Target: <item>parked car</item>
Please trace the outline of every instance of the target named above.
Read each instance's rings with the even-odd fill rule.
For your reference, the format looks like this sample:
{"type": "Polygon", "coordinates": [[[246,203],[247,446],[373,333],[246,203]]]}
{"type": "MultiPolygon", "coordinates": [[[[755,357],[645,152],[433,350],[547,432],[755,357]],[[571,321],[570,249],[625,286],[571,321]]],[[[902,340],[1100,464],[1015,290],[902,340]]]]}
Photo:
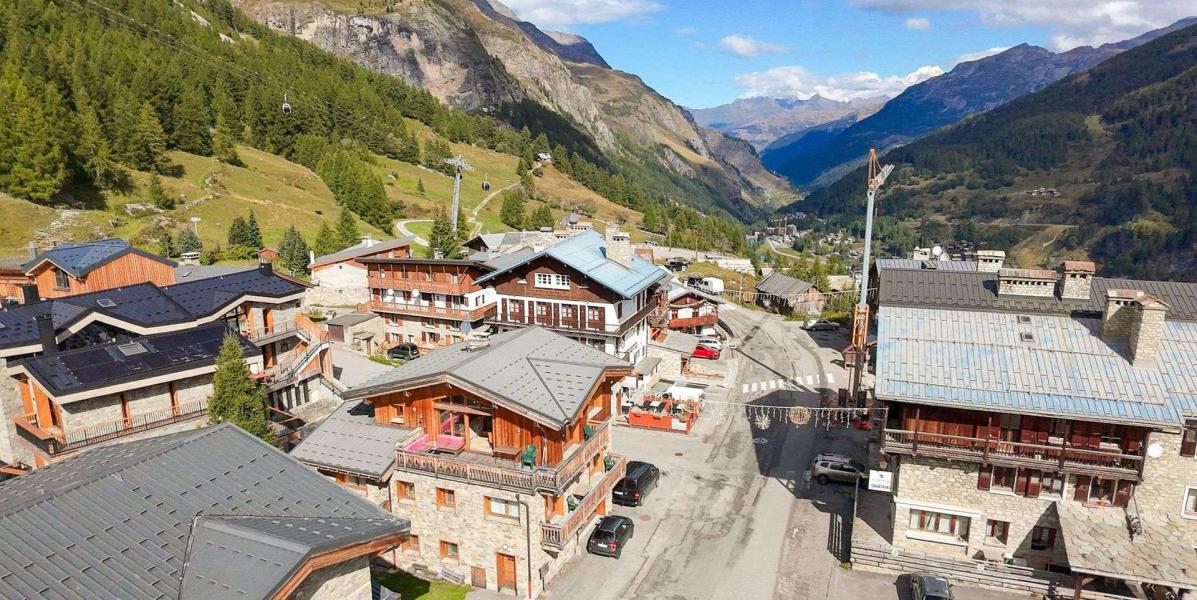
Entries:
{"type": "Polygon", "coordinates": [[[629,517],[615,515],[609,515],[602,518],[589,537],[587,548],[590,553],[600,555],[620,558],[623,549],[634,533],[634,523],[629,517]]]}
{"type": "Polygon", "coordinates": [[[685,285],[691,287],[697,288],[703,281],[703,277],[699,275],[690,275],[686,279],[685,285]]]}
{"type": "Polygon", "coordinates": [[[802,328],[809,331],[838,331],[839,327],[838,323],[824,319],[809,319],[802,324],[802,328]]]}
{"type": "Polygon", "coordinates": [[[405,342],[399,344],[387,351],[387,357],[393,360],[401,360],[408,361],[416,359],[420,357],[420,349],[413,343],[405,342]]]}
{"type": "Polygon", "coordinates": [[[717,360],[720,356],[720,350],[699,344],[696,347],[692,354],[693,357],[698,358],[710,359],[717,360]]]}
{"type": "Polygon", "coordinates": [[[722,351],[722,341],[717,337],[703,337],[698,340],[698,345],[707,347],[718,351],[722,351]]]}
{"type": "Polygon", "coordinates": [[[948,580],[940,576],[922,573],[918,573],[910,575],[910,583],[912,600],[953,600],[952,587],[948,580]]]}
{"type": "Polygon", "coordinates": [[[717,296],[722,294],[725,289],[724,283],[722,279],[714,277],[704,277],[698,284],[694,286],[697,289],[708,294],[717,296]]]}
{"type": "Polygon", "coordinates": [[[660,472],[653,464],[640,461],[629,461],[626,468],[625,476],[614,487],[612,491],[612,501],[616,504],[628,506],[640,506],[649,492],[657,487],[659,480],[660,472]]]}
{"type": "Polygon", "coordinates": [[[860,479],[868,478],[868,469],[862,464],[848,457],[834,454],[820,454],[814,458],[811,471],[813,477],[820,485],[826,485],[832,481],[852,483],[860,479]]]}

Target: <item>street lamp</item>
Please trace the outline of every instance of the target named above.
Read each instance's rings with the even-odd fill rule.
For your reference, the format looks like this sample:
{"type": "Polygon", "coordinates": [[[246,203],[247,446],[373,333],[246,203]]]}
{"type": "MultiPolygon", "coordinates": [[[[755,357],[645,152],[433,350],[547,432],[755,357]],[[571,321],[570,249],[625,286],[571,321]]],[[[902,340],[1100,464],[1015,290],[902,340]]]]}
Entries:
{"type": "Polygon", "coordinates": [[[198,238],[198,224],[201,220],[201,218],[197,216],[190,217],[190,221],[193,225],[193,231],[198,238]]]}

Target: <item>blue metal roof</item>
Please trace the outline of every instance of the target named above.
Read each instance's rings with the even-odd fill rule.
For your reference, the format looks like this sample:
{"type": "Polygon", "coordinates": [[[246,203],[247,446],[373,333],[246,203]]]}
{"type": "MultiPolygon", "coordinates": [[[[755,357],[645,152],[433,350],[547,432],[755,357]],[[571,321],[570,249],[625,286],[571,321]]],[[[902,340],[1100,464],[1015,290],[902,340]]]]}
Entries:
{"type": "Polygon", "coordinates": [[[133,248],[126,240],[114,238],[95,241],[61,245],[49,249],[23,264],[22,268],[26,273],[43,261],[48,261],[74,277],[81,278],[97,267],[127,253],[135,253],[175,267],[174,261],[133,248]]]}
{"type": "Polygon", "coordinates": [[[876,395],[884,399],[1006,412],[1091,418],[1100,420],[1177,426],[1183,416],[1197,416],[1197,322],[1166,321],[1156,364],[1134,367],[1128,359],[1125,344],[1111,345],[1100,337],[1101,319],[1035,314],[1029,324],[1020,322],[1018,314],[946,309],[882,306],[878,318],[876,395]],[[1024,341],[1022,333],[1031,333],[1032,339],[1024,341]]]}
{"type": "Polygon", "coordinates": [[[525,253],[516,260],[503,261],[493,272],[478,279],[476,283],[484,283],[511,269],[527,263],[542,256],[548,256],[574,269],[625,298],[629,298],[669,275],[668,271],[637,256],[632,255],[630,268],[608,258],[603,237],[593,229],[577,234],[540,253],[525,253]]]}

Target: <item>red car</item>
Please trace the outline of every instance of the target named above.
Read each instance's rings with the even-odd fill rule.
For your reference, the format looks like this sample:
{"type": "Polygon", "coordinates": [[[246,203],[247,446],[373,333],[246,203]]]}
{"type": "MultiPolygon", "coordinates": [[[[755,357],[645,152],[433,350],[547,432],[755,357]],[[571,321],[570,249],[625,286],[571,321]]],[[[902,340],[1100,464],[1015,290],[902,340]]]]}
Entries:
{"type": "Polygon", "coordinates": [[[720,351],[719,350],[702,345],[697,345],[692,355],[694,358],[718,359],[720,355],[720,351]]]}

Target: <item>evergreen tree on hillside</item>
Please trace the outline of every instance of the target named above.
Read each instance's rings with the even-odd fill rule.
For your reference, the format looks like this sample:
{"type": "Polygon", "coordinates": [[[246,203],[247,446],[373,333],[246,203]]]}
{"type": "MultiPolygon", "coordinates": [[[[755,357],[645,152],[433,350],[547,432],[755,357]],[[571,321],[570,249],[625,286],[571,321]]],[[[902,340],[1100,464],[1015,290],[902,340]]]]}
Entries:
{"type": "MultiPolygon", "coordinates": [[[[66,156],[61,144],[62,140],[42,98],[33,95],[22,81],[6,76],[0,82],[0,124],[0,189],[18,197],[40,202],[48,202],[60,191],[67,178],[66,156]]],[[[48,90],[46,95],[52,99],[58,95],[48,90]]]]}
{"type": "Polygon", "coordinates": [[[85,106],[79,112],[78,144],[75,150],[77,160],[84,172],[99,189],[107,189],[125,186],[129,179],[128,174],[116,161],[104,133],[103,128],[96,111],[89,106],[85,106]]]}
{"type": "Polygon", "coordinates": [[[309,247],[293,225],[285,232],[279,247],[279,256],[282,266],[293,276],[307,271],[309,263],[309,247]]]}
{"type": "Polygon", "coordinates": [[[209,402],[208,419],[211,424],[232,423],[254,435],[269,442],[274,442],[274,435],[267,418],[267,407],[265,390],[254,381],[246,364],[238,336],[230,332],[225,337],[216,361],[216,370],[213,376],[213,393],[209,402]]]}
{"type": "Polygon", "coordinates": [[[456,231],[458,240],[464,242],[470,239],[473,228],[472,224],[470,223],[464,210],[464,208],[459,207],[457,218],[457,229],[456,231]]]}
{"type": "Polygon", "coordinates": [[[169,166],[169,161],[166,155],[166,135],[151,104],[147,101],[142,103],[133,136],[131,161],[133,166],[141,170],[159,173],[164,173],[169,166]]]}
{"type": "Polygon", "coordinates": [[[313,250],[317,256],[322,256],[334,253],[338,251],[342,248],[339,238],[336,232],[327,222],[323,222],[317,233],[313,246],[313,250]]]}
{"type": "Polygon", "coordinates": [[[212,152],[211,127],[211,117],[204,92],[201,88],[190,86],[185,88],[179,101],[174,108],[172,120],[173,128],[170,138],[172,146],[186,152],[206,156],[212,152]]]}
{"type": "Polygon", "coordinates": [[[261,249],[263,245],[262,235],[253,210],[251,208],[246,225],[246,241],[248,246],[256,250],[261,249]]]}
{"type": "Polygon", "coordinates": [[[343,249],[359,243],[362,238],[355,219],[353,215],[348,209],[343,207],[339,215],[336,228],[337,237],[340,245],[339,249],[343,249]]]}
{"type": "Polygon", "coordinates": [[[169,231],[164,231],[159,238],[159,254],[164,257],[169,258],[175,255],[175,250],[173,237],[169,231]]]}
{"type": "Polygon", "coordinates": [[[422,196],[426,194],[426,191],[423,183],[422,178],[417,180],[416,193],[422,196]]]}
{"type": "Polygon", "coordinates": [[[184,227],[178,237],[177,248],[180,253],[193,252],[199,252],[203,249],[202,244],[193,229],[184,227]]]}
{"type": "Polygon", "coordinates": [[[236,137],[225,119],[223,115],[217,114],[212,144],[212,153],[218,160],[224,163],[236,166],[242,165],[236,149],[236,137]]]}
{"type": "Polygon", "coordinates": [[[452,231],[452,225],[446,213],[442,210],[438,213],[429,236],[429,250],[430,254],[438,250],[442,253],[444,258],[452,259],[461,258],[460,243],[452,231]]]}
{"type": "Polygon", "coordinates": [[[249,226],[245,219],[237,215],[229,225],[227,236],[227,241],[229,246],[249,246],[249,226]]]}
{"type": "Polygon", "coordinates": [[[162,185],[161,177],[156,173],[151,173],[148,185],[148,191],[152,204],[161,210],[171,210],[176,206],[173,197],[166,193],[162,185]]]}
{"type": "Polygon", "coordinates": [[[548,205],[541,205],[529,216],[528,223],[529,230],[538,230],[546,227],[550,228],[554,225],[551,210],[548,205]]]}
{"type": "Polygon", "coordinates": [[[518,230],[522,230],[525,226],[525,212],[523,195],[517,191],[508,191],[504,193],[502,203],[500,210],[500,218],[503,223],[512,228],[518,230]]]}

